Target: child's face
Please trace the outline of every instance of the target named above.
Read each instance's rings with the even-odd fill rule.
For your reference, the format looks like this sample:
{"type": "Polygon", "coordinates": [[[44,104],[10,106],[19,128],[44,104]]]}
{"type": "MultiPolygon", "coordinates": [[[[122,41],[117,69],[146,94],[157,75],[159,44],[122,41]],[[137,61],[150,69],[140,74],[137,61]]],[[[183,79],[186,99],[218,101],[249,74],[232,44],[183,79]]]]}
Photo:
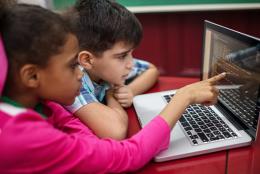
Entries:
{"type": "Polygon", "coordinates": [[[103,53],[101,57],[94,57],[94,59],[92,69],[90,69],[90,75],[95,78],[91,80],[93,80],[97,82],[101,80],[102,80],[114,85],[123,85],[125,81],[133,66],[133,62],[132,53],[133,49],[132,46],[124,44],[123,42],[117,42],[111,49],[107,50],[103,53]]]}
{"type": "Polygon", "coordinates": [[[74,35],[69,34],[68,39],[64,46],[60,54],[54,56],[50,59],[46,68],[42,69],[41,75],[40,94],[42,98],[50,100],[55,101],[62,104],[69,105],[73,103],[75,98],[79,93],[81,85],[81,81],[82,73],[78,66],[77,56],[78,52],[78,41],[74,35]]]}

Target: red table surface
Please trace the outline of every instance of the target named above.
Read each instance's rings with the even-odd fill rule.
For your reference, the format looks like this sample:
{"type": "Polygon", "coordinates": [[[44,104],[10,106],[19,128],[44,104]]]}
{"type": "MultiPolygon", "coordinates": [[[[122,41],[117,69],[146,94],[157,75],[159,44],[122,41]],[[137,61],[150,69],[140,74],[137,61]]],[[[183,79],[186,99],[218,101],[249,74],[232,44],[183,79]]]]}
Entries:
{"type": "Polygon", "coordinates": [[[258,134],[257,132],[258,138],[251,144],[253,145],[241,148],[236,149],[232,149],[228,151],[228,159],[227,168],[228,174],[260,174],[260,129],[258,129],[258,134]]]}

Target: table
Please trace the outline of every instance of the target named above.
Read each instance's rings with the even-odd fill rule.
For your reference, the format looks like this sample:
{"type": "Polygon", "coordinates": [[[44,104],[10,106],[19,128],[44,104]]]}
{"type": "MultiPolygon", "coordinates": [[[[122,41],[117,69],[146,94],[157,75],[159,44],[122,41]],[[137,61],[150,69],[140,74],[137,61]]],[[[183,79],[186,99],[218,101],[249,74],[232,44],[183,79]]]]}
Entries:
{"type": "MultiPolygon", "coordinates": [[[[234,149],[212,153],[198,156],[164,162],[159,163],[152,161],[143,168],[135,173],[142,174],[148,174],[152,173],[167,174],[175,173],[182,174],[242,174],[260,174],[260,138],[259,138],[250,146],[234,149]]],[[[162,91],[167,90],[176,89],[188,84],[198,81],[200,79],[192,78],[170,77],[160,77],[157,84],[150,90],[146,93],[162,91]]],[[[133,107],[132,107],[127,110],[129,117],[129,125],[128,136],[135,134],[141,128],[138,122],[135,111],[133,107]]],[[[260,129],[258,129],[258,134],[260,137],[260,129]]]]}
{"type": "Polygon", "coordinates": [[[259,174],[260,172],[260,129],[258,129],[258,139],[257,139],[253,142],[251,146],[249,146],[241,148],[228,150],[228,154],[227,159],[228,163],[227,164],[227,168],[228,174],[259,174]]]}
{"type": "MultiPolygon", "coordinates": [[[[193,157],[176,160],[165,162],[158,163],[152,161],[143,168],[135,173],[144,174],[156,173],[165,174],[177,173],[180,174],[222,174],[226,173],[227,168],[226,167],[226,160],[228,155],[227,151],[223,151],[219,152],[209,154],[193,157]]],[[[156,92],[166,90],[176,89],[188,84],[198,81],[199,79],[195,78],[191,78],[169,77],[160,77],[157,84],[150,90],[147,92],[156,92]]],[[[128,137],[140,130],[140,126],[137,119],[135,111],[133,107],[132,107],[127,110],[129,117],[129,124],[128,137]]]]}

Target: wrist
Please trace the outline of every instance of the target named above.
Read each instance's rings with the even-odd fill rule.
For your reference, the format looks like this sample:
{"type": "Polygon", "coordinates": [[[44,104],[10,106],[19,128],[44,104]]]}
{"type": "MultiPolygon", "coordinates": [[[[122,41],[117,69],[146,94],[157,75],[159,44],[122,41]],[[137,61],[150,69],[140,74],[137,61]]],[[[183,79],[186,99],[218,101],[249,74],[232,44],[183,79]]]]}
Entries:
{"type": "Polygon", "coordinates": [[[183,103],[184,107],[187,107],[193,103],[193,95],[190,93],[185,92],[177,90],[176,95],[175,93],[174,98],[175,100],[180,102],[183,103]]]}
{"type": "Polygon", "coordinates": [[[110,98],[113,97],[114,93],[112,89],[110,89],[106,91],[106,98],[110,98]]]}

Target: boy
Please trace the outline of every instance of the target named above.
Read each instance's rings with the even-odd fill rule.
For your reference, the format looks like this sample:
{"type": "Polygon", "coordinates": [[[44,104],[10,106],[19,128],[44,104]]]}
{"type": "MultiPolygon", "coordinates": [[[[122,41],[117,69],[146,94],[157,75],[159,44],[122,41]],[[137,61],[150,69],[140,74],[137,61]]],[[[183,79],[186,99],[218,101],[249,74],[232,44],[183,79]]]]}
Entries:
{"type": "Polygon", "coordinates": [[[126,137],[128,121],[126,112],[123,107],[128,107],[132,104],[132,100],[134,96],[144,92],[150,88],[156,81],[159,74],[156,67],[148,62],[132,58],[132,53],[134,49],[139,43],[142,37],[142,28],[137,18],[129,11],[118,3],[107,0],[78,0],[72,11],[73,15],[70,19],[75,28],[79,40],[80,50],[78,57],[80,63],[84,70],[84,75],[82,81],[83,87],[80,94],[76,99],[73,105],[67,107],[67,109],[74,113],[78,117],[100,137],[108,137],[116,139],[122,139],[126,137]]]}

